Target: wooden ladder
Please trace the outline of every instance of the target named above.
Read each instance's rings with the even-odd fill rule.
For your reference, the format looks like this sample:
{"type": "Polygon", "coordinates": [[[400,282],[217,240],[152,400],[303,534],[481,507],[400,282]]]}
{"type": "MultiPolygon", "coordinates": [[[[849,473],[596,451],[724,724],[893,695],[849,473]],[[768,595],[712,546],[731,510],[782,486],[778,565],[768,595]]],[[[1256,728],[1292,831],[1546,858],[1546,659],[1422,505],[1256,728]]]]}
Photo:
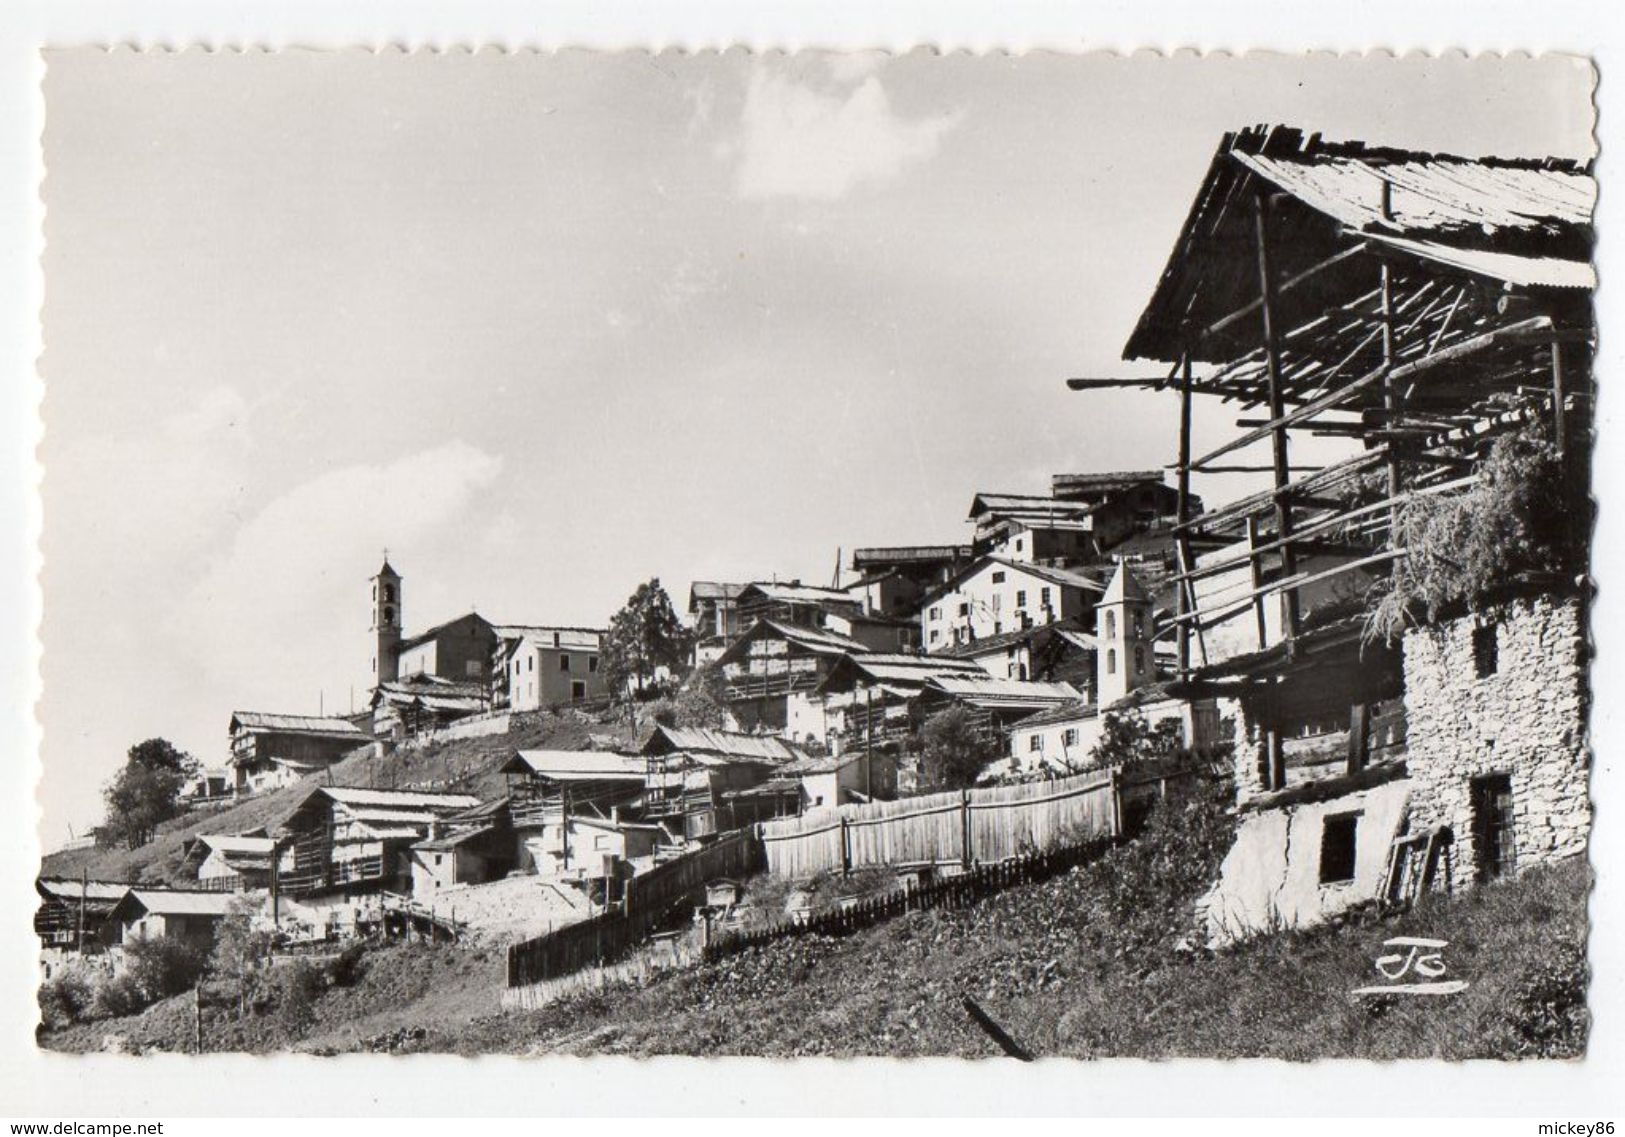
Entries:
{"type": "Polygon", "coordinates": [[[1414,902],[1434,880],[1439,854],[1452,843],[1449,826],[1439,825],[1426,830],[1397,837],[1390,847],[1385,875],[1383,898],[1387,904],[1408,905],[1414,902]]]}

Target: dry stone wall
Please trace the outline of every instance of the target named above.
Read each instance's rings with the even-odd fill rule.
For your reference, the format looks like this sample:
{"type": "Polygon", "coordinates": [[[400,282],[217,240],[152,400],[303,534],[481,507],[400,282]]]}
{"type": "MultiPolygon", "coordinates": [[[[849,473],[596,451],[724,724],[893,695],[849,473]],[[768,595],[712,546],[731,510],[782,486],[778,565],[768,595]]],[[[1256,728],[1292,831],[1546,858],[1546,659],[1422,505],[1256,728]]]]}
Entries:
{"type": "Polygon", "coordinates": [[[1475,878],[1480,854],[1473,795],[1474,781],[1499,774],[1508,777],[1511,788],[1515,867],[1584,854],[1592,816],[1588,792],[1586,608],[1577,597],[1544,596],[1509,602],[1490,612],[1409,631],[1403,642],[1413,829],[1448,824],[1455,842],[1450,862],[1453,886],[1466,886],[1475,878]]]}

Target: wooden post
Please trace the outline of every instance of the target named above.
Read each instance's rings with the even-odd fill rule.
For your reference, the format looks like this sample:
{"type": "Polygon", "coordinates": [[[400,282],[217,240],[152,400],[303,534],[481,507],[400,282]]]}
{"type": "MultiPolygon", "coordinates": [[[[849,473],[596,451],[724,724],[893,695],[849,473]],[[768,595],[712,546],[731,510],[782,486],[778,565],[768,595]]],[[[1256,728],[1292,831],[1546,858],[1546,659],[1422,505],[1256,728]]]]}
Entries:
{"type": "Polygon", "coordinates": [[[972,827],[970,817],[970,791],[962,788],[960,809],[961,819],[962,867],[967,870],[972,866],[974,860],[972,842],[972,827]]]}
{"type": "Polygon", "coordinates": [[[203,1052],[201,1005],[201,978],[193,988],[194,999],[193,1012],[194,1053],[199,1053],[203,1052]]]}
{"type": "Polygon", "coordinates": [[[1559,343],[1555,338],[1551,344],[1551,371],[1553,406],[1554,445],[1559,459],[1565,457],[1566,443],[1565,402],[1566,398],[1564,377],[1559,343]]]}
{"type": "MultiPolygon", "coordinates": [[[[1177,476],[1177,521],[1181,527],[1189,520],[1189,501],[1192,401],[1190,356],[1188,351],[1182,354],[1180,365],[1180,416],[1177,476]]],[[[1178,668],[1181,679],[1187,678],[1190,670],[1190,637],[1189,622],[1181,619],[1178,624],[1178,668]]],[[[1194,608],[1194,583],[1186,580],[1176,590],[1176,613],[1182,618],[1194,608]]],[[[1176,553],[1181,574],[1188,571],[1189,551],[1188,537],[1182,528],[1176,540],[1176,553]]]]}
{"type": "Polygon", "coordinates": [[[1108,782],[1110,821],[1110,835],[1115,840],[1120,838],[1122,834],[1122,805],[1117,766],[1111,766],[1108,771],[1108,782]]]}
{"type": "MultiPolygon", "coordinates": [[[[1262,590],[1263,586],[1263,574],[1262,567],[1257,555],[1249,555],[1250,586],[1254,595],[1253,604],[1256,628],[1257,648],[1262,651],[1267,645],[1267,624],[1262,590]]],[[[1259,544],[1258,522],[1255,517],[1249,516],[1246,520],[1247,541],[1250,554],[1259,544]]]]}
{"type": "MultiPolygon", "coordinates": [[[[1385,258],[1380,265],[1380,299],[1383,363],[1385,370],[1383,381],[1383,399],[1386,422],[1385,429],[1392,430],[1399,424],[1400,395],[1391,373],[1395,362],[1396,350],[1394,332],[1391,267],[1385,258]]],[[[1387,493],[1390,500],[1397,499],[1401,488],[1401,472],[1395,447],[1390,443],[1385,464],[1387,475],[1387,493]]],[[[1397,524],[1400,507],[1397,503],[1390,510],[1389,543],[1392,548],[1397,542],[1397,524]]],[[[1389,184],[1385,178],[1383,184],[1385,199],[1389,192],[1389,184]]]]}
{"type": "Polygon", "coordinates": [[[85,947],[86,903],[86,893],[88,889],[88,866],[82,866],[81,873],[81,890],[78,908],[76,939],[77,951],[82,957],[85,947]]]}
{"type": "Polygon", "coordinates": [[[839,820],[839,828],[841,844],[842,868],[843,875],[849,874],[851,869],[851,854],[849,828],[849,820],[843,815],[839,820]]]}
{"type": "Polygon", "coordinates": [[[1286,769],[1283,739],[1278,728],[1273,726],[1267,731],[1267,748],[1269,777],[1267,788],[1273,790],[1284,789],[1286,784],[1286,769]]]}
{"type": "Polygon", "coordinates": [[[1366,768],[1369,743],[1369,704],[1351,704],[1347,748],[1347,761],[1346,772],[1352,775],[1366,768]]]}
{"type": "MultiPolygon", "coordinates": [[[[1285,414],[1279,345],[1275,320],[1275,289],[1268,240],[1268,196],[1261,192],[1254,200],[1255,228],[1269,407],[1271,419],[1278,422],[1285,414]]],[[[1287,431],[1283,424],[1272,430],[1272,460],[1274,472],[1277,537],[1282,543],[1280,551],[1282,579],[1296,575],[1296,558],[1291,543],[1291,505],[1284,491],[1290,480],[1287,431]]],[[[1289,654],[1294,654],[1299,622],[1299,598],[1296,589],[1284,589],[1281,595],[1284,632],[1289,654]]]]}

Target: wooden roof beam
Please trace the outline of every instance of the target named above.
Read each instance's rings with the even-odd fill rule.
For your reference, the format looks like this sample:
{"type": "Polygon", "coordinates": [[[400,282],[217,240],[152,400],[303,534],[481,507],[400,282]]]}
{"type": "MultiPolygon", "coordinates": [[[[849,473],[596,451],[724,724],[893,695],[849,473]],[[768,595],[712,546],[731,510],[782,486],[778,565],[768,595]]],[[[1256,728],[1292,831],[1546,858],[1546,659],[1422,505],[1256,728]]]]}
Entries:
{"type": "Polygon", "coordinates": [[[1270,436],[1276,431],[1305,420],[1346,401],[1356,394],[1376,386],[1386,378],[1398,382],[1422,375],[1441,365],[1456,361],[1505,342],[1518,342],[1522,338],[1549,332],[1553,323],[1548,316],[1536,316],[1459,342],[1430,355],[1392,368],[1378,367],[1338,389],[1286,413],[1197,459],[1191,464],[1195,467],[1270,436]]]}

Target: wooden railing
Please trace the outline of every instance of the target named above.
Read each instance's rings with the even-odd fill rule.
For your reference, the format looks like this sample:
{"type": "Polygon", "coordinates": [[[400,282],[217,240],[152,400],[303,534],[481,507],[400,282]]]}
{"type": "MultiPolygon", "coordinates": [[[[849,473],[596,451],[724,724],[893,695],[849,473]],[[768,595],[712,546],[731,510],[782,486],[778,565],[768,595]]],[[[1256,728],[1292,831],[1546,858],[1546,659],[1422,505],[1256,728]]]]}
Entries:
{"type": "Polygon", "coordinates": [[[611,962],[625,955],[679,910],[686,913],[686,907],[707,881],[722,877],[744,877],[761,868],[761,848],[752,832],[739,831],[627,881],[622,905],[589,920],[510,946],[507,959],[507,986],[516,987],[552,980],[589,966],[611,962]]]}
{"type": "Polygon", "coordinates": [[[918,886],[913,885],[879,896],[837,906],[807,918],[789,917],[764,926],[735,930],[725,930],[713,935],[703,952],[707,963],[788,936],[813,935],[847,935],[909,912],[966,907],[1012,886],[1044,880],[1094,859],[1112,845],[1108,837],[1062,847],[1043,853],[1033,853],[918,886]]]}

